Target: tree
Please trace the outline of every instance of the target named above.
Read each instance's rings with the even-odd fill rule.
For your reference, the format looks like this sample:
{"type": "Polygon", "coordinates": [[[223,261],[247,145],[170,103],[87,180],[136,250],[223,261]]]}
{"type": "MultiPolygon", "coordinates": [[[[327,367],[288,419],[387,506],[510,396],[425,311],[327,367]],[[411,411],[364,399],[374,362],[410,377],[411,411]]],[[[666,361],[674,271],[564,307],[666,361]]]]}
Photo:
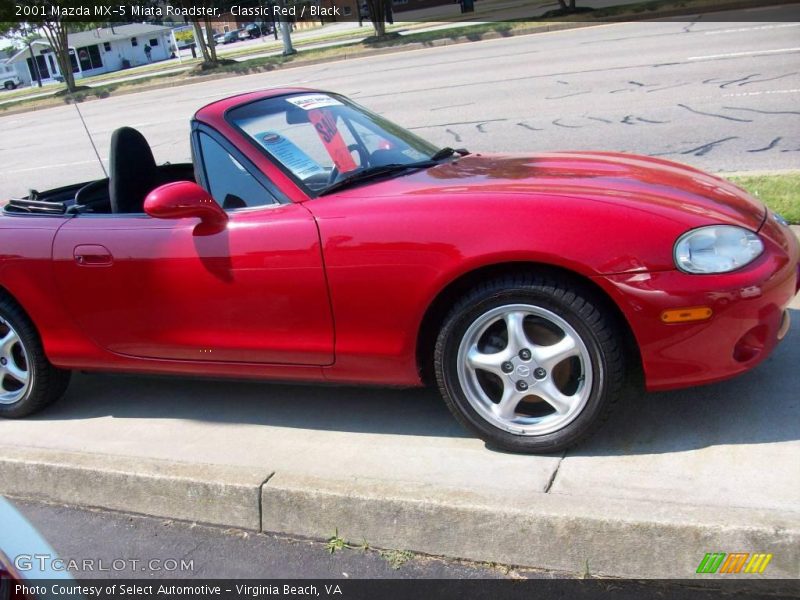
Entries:
{"type": "MultiPolygon", "coordinates": [[[[22,23],[10,21],[6,22],[0,21],[0,39],[10,40],[10,44],[4,47],[0,52],[8,55],[9,57],[18,51],[21,42],[26,35],[25,27],[22,23]]],[[[30,38],[34,39],[37,35],[31,35],[30,38]]]]}
{"type": "Polygon", "coordinates": [[[576,6],[576,0],[558,0],[560,6],[563,11],[568,12],[575,12],[576,6]]]}
{"type": "Polygon", "coordinates": [[[72,60],[69,52],[68,33],[83,30],[103,25],[101,23],[69,21],[64,17],[59,9],[68,8],[71,3],[67,0],[36,0],[35,5],[43,7],[44,16],[39,16],[36,21],[4,23],[0,24],[0,34],[12,32],[28,41],[40,37],[38,32],[41,32],[51,48],[56,59],[61,74],[69,92],[76,91],[72,60]]]}
{"type": "Polygon", "coordinates": [[[382,37],[386,35],[386,25],[387,21],[391,22],[392,15],[391,10],[391,0],[366,0],[369,13],[369,17],[373,25],[377,37],[382,37]]]}
{"type": "Polygon", "coordinates": [[[205,38],[199,19],[192,18],[190,21],[193,31],[194,39],[203,57],[204,63],[210,63],[211,61],[210,55],[205,40],[205,38]]]}
{"type": "Polygon", "coordinates": [[[46,38],[54,53],[62,76],[69,92],[71,93],[76,91],[76,87],[72,63],[69,51],[68,38],[69,29],[68,24],[60,16],[51,16],[40,23],[41,28],[46,38]]]}
{"type": "MultiPolygon", "coordinates": [[[[190,17],[188,19],[192,26],[195,41],[203,57],[203,63],[208,67],[213,67],[217,66],[218,62],[216,51],[216,47],[212,25],[210,18],[190,17]]],[[[197,6],[198,2],[191,0],[176,0],[174,3],[179,6],[186,9],[197,6]]],[[[210,0],[206,0],[200,4],[211,5],[210,0]]]]}
{"type": "Polygon", "coordinates": [[[215,66],[218,64],[218,59],[216,51],[216,42],[214,38],[214,32],[210,18],[204,18],[204,23],[206,35],[206,44],[208,56],[206,58],[206,63],[215,66]]]}
{"type": "Polygon", "coordinates": [[[291,22],[285,17],[280,17],[279,26],[281,31],[283,46],[283,55],[288,56],[297,53],[292,44],[291,37],[291,22]]]}
{"type": "MultiPolygon", "coordinates": [[[[33,39],[44,38],[50,46],[57,62],[59,70],[70,93],[77,91],[75,79],[73,62],[78,58],[71,56],[68,39],[70,33],[105,27],[110,24],[102,21],[85,21],[63,15],[66,9],[74,6],[74,0],[17,0],[17,4],[36,6],[40,10],[27,22],[5,21],[1,19],[13,19],[16,14],[13,10],[15,3],[8,0],[0,0],[0,36],[11,34],[18,38],[30,48],[29,42],[33,39]]],[[[92,0],[91,6],[98,8],[105,5],[115,9],[119,6],[119,0],[92,0]]],[[[160,0],[135,0],[140,5],[157,4],[160,0]]]]}
{"type": "Polygon", "coordinates": [[[0,21],[0,37],[5,37],[11,34],[15,33],[18,24],[14,22],[6,22],[0,21]]]}

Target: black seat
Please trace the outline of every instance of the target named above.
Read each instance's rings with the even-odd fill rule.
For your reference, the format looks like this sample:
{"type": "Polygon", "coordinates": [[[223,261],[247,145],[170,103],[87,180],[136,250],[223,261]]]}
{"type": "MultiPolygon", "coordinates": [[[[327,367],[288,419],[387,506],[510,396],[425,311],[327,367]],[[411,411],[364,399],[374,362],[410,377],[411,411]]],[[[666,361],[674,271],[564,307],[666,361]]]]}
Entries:
{"type": "Polygon", "coordinates": [[[129,127],[122,127],[114,131],[111,139],[110,160],[109,194],[112,213],[142,213],[146,195],[158,186],[158,168],[149,145],[143,135],[138,131],[129,127]]]}

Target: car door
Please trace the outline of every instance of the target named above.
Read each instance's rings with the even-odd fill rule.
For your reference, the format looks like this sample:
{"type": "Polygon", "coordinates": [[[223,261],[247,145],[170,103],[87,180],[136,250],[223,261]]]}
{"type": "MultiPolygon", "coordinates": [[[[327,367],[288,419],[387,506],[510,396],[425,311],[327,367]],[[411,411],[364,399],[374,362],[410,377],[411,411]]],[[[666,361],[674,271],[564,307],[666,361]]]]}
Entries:
{"type": "Polygon", "coordinates": [[[77,215],[58,230],[53,249],[55,275],[63,301],[80,328],[100,346],[112,352],[136,357],[204,361],[321,365],[333,363],[333,322],[322,260],[318,232],[312,216],[301,204],[277,201],[281,193],[223,138],[210,132],[195,131],[194,153],[202,153],[205,167],[199,175],[200,180],[229,214],[228,227],[214,235],[195,235],[196,219],[156,219],[143,214],[77,215]]]}

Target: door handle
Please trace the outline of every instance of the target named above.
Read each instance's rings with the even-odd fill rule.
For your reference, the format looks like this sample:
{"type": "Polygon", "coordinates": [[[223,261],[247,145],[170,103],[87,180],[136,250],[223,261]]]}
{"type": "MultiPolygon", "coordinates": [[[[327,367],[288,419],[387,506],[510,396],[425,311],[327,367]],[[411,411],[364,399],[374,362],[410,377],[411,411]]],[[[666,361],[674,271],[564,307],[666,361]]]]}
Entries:
{"type": "Polygon", "coordinates": [[[109,266],[113,264],[113,258],[111,253],[108,249],[101,245],[80,245],[75,247],[73,256],[76,263],[81,266],[109,266]]]}

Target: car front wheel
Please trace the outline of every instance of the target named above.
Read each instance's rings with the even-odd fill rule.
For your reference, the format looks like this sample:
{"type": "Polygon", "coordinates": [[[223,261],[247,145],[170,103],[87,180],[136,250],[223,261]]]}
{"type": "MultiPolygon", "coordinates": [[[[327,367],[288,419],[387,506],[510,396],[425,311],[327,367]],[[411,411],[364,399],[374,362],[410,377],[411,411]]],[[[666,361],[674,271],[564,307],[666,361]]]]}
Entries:
{"type": "Polygon", "coordinates": [[[507,276],[486,283],[469,292],[450,313],[438,337],[435,354],[435,367],[438,384],[447,405],[459,421],[493,447],[514,452],[556,452],[574,445],[587,436],[608,417],[615,401],[635,387],[626,383],[626,358],[620,324],[589,289],[562,278],[529,274],[507,276]]]}
{"type": "Polygon", "coordinates": [[[63,395],[69,383],[70,373],[57,368],[50,364],[44,353],[41,342],[33,325],[23,311],[9,299],[0,297],[0,417],[11,418],[23,417],[38,411],[63,395]]]}

